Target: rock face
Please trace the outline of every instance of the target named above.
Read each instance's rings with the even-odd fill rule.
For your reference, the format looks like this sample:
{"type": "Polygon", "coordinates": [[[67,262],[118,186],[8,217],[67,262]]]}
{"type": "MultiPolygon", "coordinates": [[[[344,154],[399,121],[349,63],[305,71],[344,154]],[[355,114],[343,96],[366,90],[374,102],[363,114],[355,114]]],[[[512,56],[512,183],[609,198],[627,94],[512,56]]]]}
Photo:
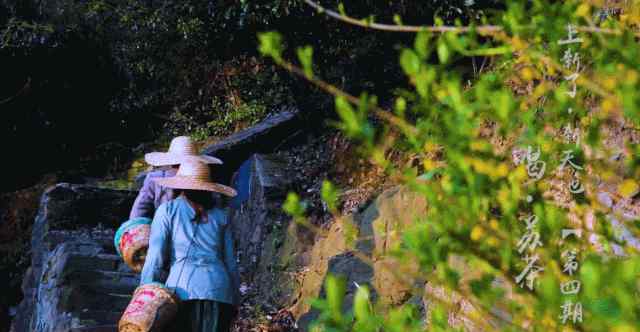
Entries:
{"type": "MultiPolygon", "coordinates": [[[[328,231],[316,239],[310,249],[310,262],[305,266],[301,266],[301,275],[298,279],[290,299],[291,310],[304,330],[319,314],[309,306],[308,299],[324,296],[324,282],[328,274],[341,275],[346,281],[345,309],[350,308],[358,286],[366,285],[370,289],[372,299],[382,306],[409,304],[416,305],[423,315],[423,323],[427,326],[430,312],[436,303],[448,303],[448,323],[451,328],[467,331],[492,331],[505,327],[511,319],[503,303],[499,301],[487,312],[473,306],[474,300],[463,296],[429,280],[428,274],[422,277],[417,265],[407,261],[402,261],[392,254],[402,242],[401,237],[406,229],[421,221],[421,217],[428,208],[428,203],[423,195],[411,191],[404,187],[395,187],[385,191],[362,212],[349,217],[344,217],[334,222],[328,231]],[[480,322],[470,317],[484,317],[480,322]]],[[[481,272],[458,255],[449,255],[449,265],[461,272],[460,287],[468,294],[472,293],[469,288],[472,280],[481,277],[481,272]]],[[[505,280],[495,279],[491,287],[503,289],[505,300],[518,299],[517,295],[505,280]]],[[[298,246],[296,250],[305,250],[305,246],[298,246]]]]}
{"type": "Polygon", "coordinates": [[[313,319],[317,317],[317,312],[311,309],[308,300],[324,295],[323,285],[328,274],[342,275],[347,281],[346,309],[350,307],[358,285],[368,285],[372,291],[372,296],[389,304],[397,304],[409,301],[411,297],[410,289],[413,285],[388,269],[394,269],[396,262],[388,253],[393,250],[404,227],[414,222],[417,215],[426,209],[425,199],[402,188],[394,188],[386,191],[362,213],[336,220],[326,230],[316,235],[293,222],[281,212],[289,183],[287,172],[274,156],[254,155],[248,160],[249,196],[237,207],[232,209],[231,213],[236,230],[236,240],[243,280],[248,289],[247,297],[253,306],[259,306],[267,310],[289,309],[298,320],[298,325],[304,330],[313,319]]]}
{"type": "MultiPolygon", "coordinates": [[[[397,273],[397,262],[389,254],[398,241],[404,227],[414,222],[416,217],[426,209],[426,201],[421,197],[403,188],[397,187],[385,191],[361,213],[352,217],[337,220],[325,235],[317,239],[311,250],[311,262],[301,278],[296,298],[305,299],[317,297],[323,294],[324,281],[328,273],[345,276],[347,284],[346,308],[350,307],[358,285],[368,285],[372,292],[372,296],[387,304],[402,304],[410,299],[410,289],[413,285],[402,277],[402,273],[397,273]]],[[[308,301],[299,300],[295,302],[292,308],[293,314],[300,318],[299,325],[305,328],[317,315],[310,307],[308,301]]]]}
{"type": "Polygon", "coordinates": [[[32,264],[23,281],[24,299],[13,322],[12,331],[17,332],[116,331],[116,324],[122,311],[130,299],[130,295],[137,285],[138,279],[114,252],[113,241],[114,229],[126,218],[137,193],[130,191],[119,191],[79,185],[59,184],[46,191],[42,197],[40,208],[33,228],[32,241],[32,264]]]}
{"type": "Polygon", "coordinates": [[[243,181],[248,190],[246,199],[238,204],[240,206],[231,209],[230,216],[234,224],[235,237],[240,269],[245,278],[252,279],[257,271],[268,234],[272,232],[278,223],[278,219],[281,215],[281,202],[286,195],[287,179],[286,173],[281,164],[275,157],[256,154],[247,159],[248,169],[246,173],[247,181],[243,181]]]}
{"type": "Polygon", "coordinates": [[[286,236],[287,226],[289,218],[282,213],[282,205],[286,196],[290,180],[280,160],[272,155],[261,155],[257,154],[250,157],[242,166],[246,169],[240,173],[236,182],[243,186],[237,190],[243,193],[243,199],[231,204],[230,215],[234,224],[236,247],[243,282],[248,291],[247,297],[258,300],[253,305],[258,304],[264,307],[274,309],[284,306],[292,293],[291,284],[291,275],[284,273],[286,262],[291,256],[282,255],[282,247],[286,236]]]}
{"type": "Polygon", "coordinates": [[[268,154],[273,152],[284,143],[286,143],[287,138],[296,132],[295,129],[299,126],[298,111],[294,108],[284,108],[279,112],[272,115],[256,125],[232,135],[212,145],[205,148],[202,153],[220,158],[225,163],[215,169],[219,171],[216,175],[218,181],[227,182],[233,172],[237,170],[241,163],[247,160],[255,153],[268,154]]]}
{"type": "Polygon", "coordinates": [[[250,197],[240,207],[232,210],[233,219],[237,232],[236,238],[243,275],[243,281],[250,287],[248,297],[267,310],[288,308],[298,320],[298,325],[304,330],[313,319],[317,317],[317,312],[311,309],[308,299],[323,296],[323,286],[328,274],[342,275],[347,281],[346,309],[350,307],[358,285],[368,285],[372,291],[372,296],[388,304],[405,303],[411,299],[410,288],[414,285],[389,270],[398,270],[397,263],[389,254],[399,242],[398,238],[404,228],[414,222],[417,215],[426,209],[426,201],[422,197],[402,188],[394,188],[386,191],[362,213],[335,220],[326,230],[315,236],[280,213],[285,196],[287,184],[286,171],[278,167],[279,163],[270,156],[252,156],[250,173],[251,183],[250,197]]]}

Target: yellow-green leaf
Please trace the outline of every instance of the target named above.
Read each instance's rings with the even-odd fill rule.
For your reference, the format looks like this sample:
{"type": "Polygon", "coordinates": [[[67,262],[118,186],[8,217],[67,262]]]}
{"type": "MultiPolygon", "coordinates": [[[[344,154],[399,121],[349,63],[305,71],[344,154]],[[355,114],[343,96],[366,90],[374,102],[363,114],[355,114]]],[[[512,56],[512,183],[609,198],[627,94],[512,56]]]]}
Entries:
{"type": "Polygon", "coordinates": [[[625,180],[618,186],[618,190],[619,194],[625,198],[630,198],[636,195],[640,191],[640,187],[636,181],[632,179],[629,179],[625,180]]]}

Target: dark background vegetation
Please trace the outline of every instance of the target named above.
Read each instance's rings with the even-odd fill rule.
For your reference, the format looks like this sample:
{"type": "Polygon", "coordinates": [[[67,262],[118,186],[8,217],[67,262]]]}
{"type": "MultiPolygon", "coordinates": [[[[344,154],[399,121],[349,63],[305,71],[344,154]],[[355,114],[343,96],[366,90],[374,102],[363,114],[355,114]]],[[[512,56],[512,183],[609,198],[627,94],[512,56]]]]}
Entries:
{"type": "MultiPolygon", "coordinates": [[[[0,0],[0,128],[3,150],[5,178],[0,183],[0,192],[11,192],[39,183],[43,174],[56,173],[59,181],[81,181],[85,177],[101,177],[126,166],[139,144],[180,134],[190,134],[200,139],[216,136],[220,137],[259,121],[282,105],[296,105],[312,124],[332,113],[333,108],[331,98],[261,58],[257,51],[256,32],[278,30],[290,46],[313,45],[317,75],[345,90],[357,94],[365,90],[378,95],[383,104],[391,92],[405,84],[396,62],[398,45],[411,44],[414,35],[366,31],[319,15],[301,1],[287,0],[162,0],[0,0]]],[[[452,22],[456,19],[468,20],[482,10],[498,6],[496,1],[392,1],[357,0],[346,3],[346,12],[357,17],[374,16],[377,21],[392,23],[394,14],[401,15],[405,24],[432,24],[434,15],[452,22]]],[[[19,302],[20,273],[29,261],[23,243],[9,244],[3,254],[0,283],[12,290],[0,300],[0,321],[6,321],[7,308],[19,302]]],[[[28,233],[32,213],[9,218],[10,213],[0,211],[2,235],[14,229],[28,233]]],[[[337,2],[324,1],[322,5],[337,9],[337,2]]],[[[28,237],[8,235],[15,241],[27,241],[28,237]]],[[[292,52],[287,58],[296,59],[292,52]]]]}
{"type": "MultiPolygon", "coordinates": [[[[39,174],[50,171],[77,169],[79,161],[89,155],[95,155],[96,163],[85,165],[87,175],[99,176],[105,171],[102,157],[125,159],[131,146],[160,137],[189,133],[199,138],[226,134],[257,121],[281,104],[294,104],[309,114],[330,109],[331,99],[277,69],[259,57],[256,48],[256,32],[270,30],[282,31],[289,45],[314,45],[318,75],[354,94],[364,90],[378,94],[382,98],[401,83],[396,66],[397,45],[410,43],[412,34],[371,32],[320,16],[300,1],[286,0],[228,1],[86,0],[3,0],[0,4],[0,110],[3,114],[2,131],[5,153],[14,157],[20,163],[4,163],[15,176],[1,184],[0,191],[14,190],[35,183],[39,174]]],[[[450,19],[468,17],[474,8],[485,7],[494,3],[465,5],[465,1],[395,2],[389,4],[376,1],[349,1],[346,9],[349,14],[362,18],[370,14],[380,21],[393,22],[393,14],[399,14],[407,24],[431,24],[434,14],[450,19]]],[[[326,2],[326,6],[336,9],[337,3],[326,2]]]]}

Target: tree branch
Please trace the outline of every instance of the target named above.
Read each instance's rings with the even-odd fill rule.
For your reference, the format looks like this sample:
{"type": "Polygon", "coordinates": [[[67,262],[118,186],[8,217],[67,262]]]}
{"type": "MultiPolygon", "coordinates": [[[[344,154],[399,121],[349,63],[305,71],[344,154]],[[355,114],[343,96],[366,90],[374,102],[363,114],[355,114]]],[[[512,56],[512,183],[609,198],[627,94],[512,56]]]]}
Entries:
{"type": "MultiPolygon", "coordinates": [[[[440,33],[447,32],[467,32],[471,31],[472,27],[466,26],[457,27],[455,26],[419,26],[397,25],[382,24],[354,18],[347,16],[326,8],[310,0],[303,0],[306,4],[315,9],[320,13],[324,14],[338,20],[357,26],[379,30],[397,32],[417,32],[424,31],[440,33]]],[[[502,31],[502,27],[493,25],[477,26],[473,28],[476,31],[481,34],[490,34],[502,31]]]]}
{"type": "MultiPolygon", "coordinates": [[[[319,12],[337,20],[361,27],[384,31],[397,32],[414,33],[422,31],[438,33],[453,32],[466,32],[475,31],[482,35],[493,35],[498,33],[504,31],[503,27],[495,25],[485,25],[473,27],[471,26],[421,26],[399,25],[384,24],[372,22],[366,20],[354,18],[326,8],[311,0],[304,0],[305,3],[319,12]]],[[[624,34],[622,30],[595,27],[591,26],[580,26],[575,28],[580,32],[591,33],[599,33],[613,35],[619,35],[624,34]]],[[[640,37],[640,32],[634,32],[635,37],[640,37]]]]}

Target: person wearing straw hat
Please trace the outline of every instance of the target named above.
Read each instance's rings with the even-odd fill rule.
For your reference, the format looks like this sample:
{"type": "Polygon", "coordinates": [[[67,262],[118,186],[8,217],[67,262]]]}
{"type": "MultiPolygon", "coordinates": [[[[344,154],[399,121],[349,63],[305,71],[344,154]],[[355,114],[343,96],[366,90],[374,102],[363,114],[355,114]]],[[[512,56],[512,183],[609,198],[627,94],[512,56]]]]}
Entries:
{"type": "Polygon", "coordinates": [[[233,188],[212,182],[209,166],[200,160],[193,159],[182,162],[175,176],[164,178],[154,178],[154,182],[163,187],[181,191],[179,196],[161,205],[157,210],[152,223],[148,250],[145,263],[141,274],[141,285],[156,282],[162,282],[177,295],[182,302],[174,323],[166,331],[211,332],[228,332],[240,300],[239,285],[239,276],[234,249],[231,224],[225,211],[215,207],[213,192],[232,197],[237,194],[233,188]],[[168,277],[163,281],[164,270],[169,270],[168,277]]]}
{"type": "Polygon", "coordinates": [[[174,176],[180,163],[187,159],[196,159],[208,164],[222,164],[222,161],[214,157],[197,154],[197,148],[189,136],[180,136],[173,139],[167,152],[153,152],[145,154],[145,161],[149,164],[156,167],[163,167],[150,172],[146,176],[143,185],[133,205],[130,214],[130,220],[141,217],[148,218],[152,218],[156,209],[163,203],[173,198],[173,194],[170,189],[161,187],[154,182],[154,179],[174,176]]]}

